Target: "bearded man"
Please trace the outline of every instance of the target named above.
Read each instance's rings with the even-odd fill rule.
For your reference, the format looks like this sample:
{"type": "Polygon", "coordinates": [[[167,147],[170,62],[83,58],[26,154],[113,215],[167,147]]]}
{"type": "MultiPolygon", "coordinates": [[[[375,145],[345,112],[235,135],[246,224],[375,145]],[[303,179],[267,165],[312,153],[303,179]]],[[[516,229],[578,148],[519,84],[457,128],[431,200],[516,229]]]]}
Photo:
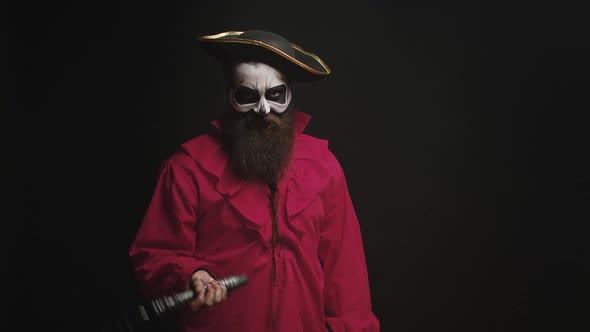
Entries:
{"type": "Polygon", "coordinates": [[[198,38],[206,50],[225,65],[229,110],[212,123],[212,130],[185,143],[163,163],[153,196],[129,253],[141,290],[146,297],[153,298],[165,296],[191,288],[197,295],[189,304],[179,309],[178,326],[181,332],[224,331],[263,332],[267,331],[294,332],[332,331],[337,332],[377,332],[381,326],[372,311],[368,278],[360,226],[353,207],[342,168],[325,141],[302,133],[311,116],[294,109],[294,82],[309,82],[330,75],[330,69],[320,58],[274,33],[260,30],[230,31],[198,38]],[[246,275],[249,283],[230,292],[219,279],[231,275],[246,275]]]}

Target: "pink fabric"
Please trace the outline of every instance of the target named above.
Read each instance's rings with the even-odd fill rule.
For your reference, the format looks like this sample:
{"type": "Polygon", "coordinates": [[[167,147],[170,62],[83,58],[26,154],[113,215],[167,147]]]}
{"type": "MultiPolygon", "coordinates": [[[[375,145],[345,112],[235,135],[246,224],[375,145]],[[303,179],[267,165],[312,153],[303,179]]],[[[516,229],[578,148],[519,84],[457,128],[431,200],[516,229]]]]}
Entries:
{"type": "Polygon", "coordinates": [[[379,332],[379,322],[372,312],[367,272],[360,228],[348,191],[344,174],[335,156],[329,151],[327,142],[301,133],[311,117],[297,111],[297,135],[294,158],[288,172],[279,185],[280,199],[279,233],[282,238],[282,246],[276,251],[277,273],[274,283],[271,277],[271,213],[268,188],[262,184],[243,181],[236,177],[228,165],[228,157],[214,133],[205,134],[187,142],[162,165],[159,181],[129,254],[144,295],[151,298],[172,294],[186,289],[189,276],[199,268],[207,269],[220,278],[230,275],[245,274],[249,279],[247,284],[232,291],[227,300],[216,306],[194,313],[184,307],[180,309],[180,327],[183,332],[227,332],[231,331],[258,332],[270,331],[291,332],[328,331],[327,324],[333,332],[379,332]]]}

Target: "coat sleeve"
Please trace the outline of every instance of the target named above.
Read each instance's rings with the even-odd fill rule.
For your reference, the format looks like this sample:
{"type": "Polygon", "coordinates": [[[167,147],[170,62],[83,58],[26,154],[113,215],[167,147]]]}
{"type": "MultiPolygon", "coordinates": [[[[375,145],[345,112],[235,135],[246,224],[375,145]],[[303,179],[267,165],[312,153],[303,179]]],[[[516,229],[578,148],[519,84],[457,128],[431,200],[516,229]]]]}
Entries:
{"type": "Polygon", "coordinates": [[[130,262],[139,285],[142,295],[151,298],[166,296],[186,289],[190,276],[197,270],[203,269],[209,271],[213,278],[221,274],[218,268],[206,261],[197,258],[195,251],[196,243],[197,207],[199,199],[199,189],[194,174],[195,168],[191,164],[192,160],[187,156],[165,161],[161,166],[158,180],[150,202],[129,251],[130,262]]]}
{"type": "Polygon", "coordinates": [[[339,164],[335,162],[335,175],[331,180],[326,201],[326,217],[323,223],[320,236],[319,254],[324,273],[325,318],[329,329],[334,332],[378,332],[380,328],[380,323],[372,311],[370,291],[363,242],[360,227],[351,199],[343,172],[339,164]]]}

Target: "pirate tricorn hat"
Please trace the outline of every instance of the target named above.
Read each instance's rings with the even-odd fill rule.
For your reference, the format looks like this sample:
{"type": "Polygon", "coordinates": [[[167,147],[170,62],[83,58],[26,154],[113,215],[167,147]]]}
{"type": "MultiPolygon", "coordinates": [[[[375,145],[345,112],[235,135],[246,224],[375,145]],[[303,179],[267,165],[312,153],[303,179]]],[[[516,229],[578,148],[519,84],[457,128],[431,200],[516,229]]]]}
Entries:
{"type": "Polygon", "coordinates": [[[314,81],[325,77],[331,73],[330,68],[316,55],[290,42],[282,36],[272,32],[260,30],[249,30],[245,31],[228,31],[216,34],[202,36],[198,38],[205,50],[218,59],[226,63],[231,63],[237,61],[254,61],[263,62],[275,67],[286,74],[292,81],[314,81]]]}

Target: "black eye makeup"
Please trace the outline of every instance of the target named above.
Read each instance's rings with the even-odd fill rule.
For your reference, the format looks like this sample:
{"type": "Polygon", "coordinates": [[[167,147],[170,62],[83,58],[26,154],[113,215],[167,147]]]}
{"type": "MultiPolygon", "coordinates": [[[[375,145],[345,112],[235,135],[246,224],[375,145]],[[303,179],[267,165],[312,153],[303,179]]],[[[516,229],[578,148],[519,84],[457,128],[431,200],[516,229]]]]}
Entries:
{"type": "Polygon", "coordinates": [[[236,90],[235,95],[235,99],[238,104],[250,104],[258,102],[260,100],[260,96],[257,90],[252,89],[245,86],[239,86],[236,90]]]}
{"type": "Polygon", "coordinates": [[[286,101],[286,94],[287,88],[285,84],[282,84],[271,88],[266,91],[265,96],[266,99],[280,104],[284,104],[286,101]]]}

